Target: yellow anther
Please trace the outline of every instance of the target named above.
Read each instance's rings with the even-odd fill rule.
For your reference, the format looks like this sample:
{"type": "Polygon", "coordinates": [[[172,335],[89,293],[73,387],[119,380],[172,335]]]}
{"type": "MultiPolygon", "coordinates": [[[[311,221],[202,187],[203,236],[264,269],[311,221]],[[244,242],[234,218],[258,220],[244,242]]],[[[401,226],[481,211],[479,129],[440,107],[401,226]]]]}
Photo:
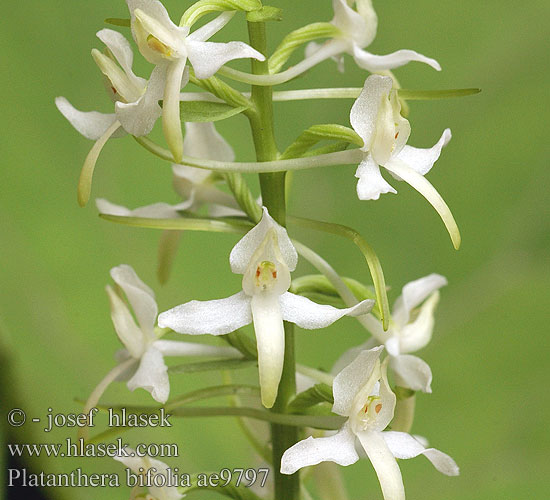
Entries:
{"type": "Polygon", "coordinates": [[[153,35],[149,35],[147,38],[147,43],[150,48],[166,57],[171,57],[172,53],[170,48],[153,35]]]}

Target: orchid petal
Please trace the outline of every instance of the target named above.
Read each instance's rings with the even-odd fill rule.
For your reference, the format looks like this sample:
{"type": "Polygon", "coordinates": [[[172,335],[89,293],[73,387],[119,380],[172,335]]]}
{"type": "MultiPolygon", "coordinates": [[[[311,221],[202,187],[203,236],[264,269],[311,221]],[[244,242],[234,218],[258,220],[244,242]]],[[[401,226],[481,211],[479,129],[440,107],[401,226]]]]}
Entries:
{"type": "Polygon", "coordinates": [[[162,355],[152,344],[145,352],[141,358],[140,364],[134,376],[126,383],[129,390],[133,391],[138,388],[142,388],[148,391],[156,401],[164,404],[168,400],[170,388],[167,368],[162,355]]]}
{"type": "Polygon", "coordinates": [[[396,384],[401,387],[405,387],[417,391],[421,391],[427,393],[431,393],[432,372],[428,364],[418,357],[411,355],[399,355],[390,357],[390,366],[394,373],[396,384]]]}
{"type": "MultiPolygon", "coordinates": [[[[235,154],[232,148],[216,129],[213,122],[187,122],[185,125],[186,132],[184,142],[184,150],[188,156],[204,159],[233,162],[235,158],[235,154]]],[[[198,169],[181,165],[179,167],[196,170],[200,170],[209,174],[210,172],[204,169],[198,169]]]]}
{"type": "Polygon", "coordinates": [[[369,430],[378,431],[384,430],[390,423],[393,419],[396,405],[396,396],[390,388],[387,376],[387,371],[388,359],[387,357],[381,365],[380,378],[377,390],[382,406],[378,413],[374,422],[369,428],[369,430]]]}
{"type": "Polygon", "coordinates": [[[154,293],[137,275],[132,267],[128,265],[121,265],[111,269],[110,273],[112,278],[123,290],[132,308],[140,326],[143,332],[148,335],[152,339],[154,335],[153,331],[155,324],[158,311],[154,293]]]}
{"type": "Polygon", "coordinates": [[[167,143],[174,158],[175,162],[180,163],[183,153],[183,139],[181,125],[179,101],[180,90],[187,82],[188,76],[184,78],[186,58],[181,58],[168,65],[166,69],[166,85],[164,91],[164,96],[162,116],[163,131],[167,143]]]}
{"type": "Polygon", "coordinates": [[[137,359],[141,357],[146,340],[143,332],[136,324],[128,308],[122,299],[114,291],[111,286],[107,286],[106,291],[108,295],[111,309],[111,318],[116,332],[120,340],[132,357],[137,359]]]}
{"type": "Polygon", "coordinates": [[[378,75],[371,75],[366,80],[360,95],[354,103],[350,113],[350,122],[353,128],[364,141],[364,146],[361,148],[364,152],[370,150],[372,142],[376,134],[376,128],[377,118],[382,101],[391,91],[393,84],[392,78],[378,75]]]}
{"type": "Polygon", "coordinates": [[[385,500],[405,500],[405,493],[401,473],[396,460],[383,437],[383,433],[375,431],[362,431],[357,434],[362,446],[371,462],[376,472],[382,491],[385,500]]]}
{"type": "Polygon", "coordinates": [[[279,297],[275,294],[262,295],[258,294],[253,296],[251,300],[251,308],[257,344],[259,376],[262,404],[267,408],[271,408],[277,396],[279,383],[281,378],[284,362],[285,340],[283,322],[279,297]]]}
{"type": "Polygon", "coordinates": [[[447,281],[445,277],[435,273],[429,275],[408,283],[403,287],[401,295],[396,300],[392,312],[392,317],[394,321],[400,325],[404,325],[409,323],[411,311],[422,303],[428,297],[434,292],[447,285],[447,281]]]}
{"type": "MultiPolygon", "coordinates": [[[[57,108],[78,132],[85,137],[92,140],[97,140],[101,138],[117,120],[116,114],[106,114],[95,111],[85,112],[80,111],[73,107],[65,97],[56,97],[55,102],[57,108]]],[[[121,131],[117,134],[113,133],[113,137],[119,137],[125,135],[125,131],[121,131]]]]}
{"type": "Polygon", "coordinates": [[[202,26],[202,27],[196,30],[187,37],[187,40],[203,42],[210,38],[218,32],[232,19],[236,12],[237,11],[226,11],[216,17],[216,18],[202,26]]]}
{"type": "Polygon", "coordinates": [[[397,192],[381,175],[379,166],[373,159],[371,154],[368,154],[365,159],[361,162],[356,171],[355,176],[359,179],[357,185],[357,195],[360,200],[375,200],[379,199],[380,195],[390,192],[396,194],[397,192]]]}
{"type": "Polygon", "coordinates": [[[244,274],[248,267],[255,252],[264,240],[267,234],[270,230],[275,229],[277,236],[277,242],[282,256],[286,265],[291,272],[296,268],[298,258],[297,253],[285,229],[278,224],[269,214],[264,206],[262,218],[259,223],[246,234],[233,248],[230,255],[230,264],[233,273],[240,274],[244,274]]]}
{"type": "Polygon", "coordinates": [[[411,50],[400,50],[390,54],[381,56],[372,54],[362,49],[358,46],[354,44],[353,51],[353,56],[358,66],[371,72],[394,69],[407,64],[412,61],[422,62],[430,66],[438,71],[441,71],[441,67],[435,59],[430,58],[411,50]]]}
{"type": "Polygon", "coordinates": [[[155,348],[165,356],[178,356],[201,357],[213,357],[236,358],[242,358],[242,354],[235,348],[228,346],[215,346],[211,345],[180,341],[164,340],[158,340],[153,343],[155,348]]]}
{"type": "MultiPolygon", "coordinates": [[[[334,19],[330,22],[341,30],[344,36],[362,47],[370,45],[376,36],[377,26],[377,18],[375,12],[371,9],[371,15],[363,17],[362,15],[351,8],[346,0],[333,0],[334,19]]],[[[362,9],[363,13],[367,14],[367,9],[362,9]]]]}
{"type": "Polygon", "coordinates": [[[376,367],[383,348],[381,345],[372,349],[362,352],[334,378],[333,387],[334,403],[332,411],[343,416],[349,416],[355,397],[372,375],[376,367]]]}
{"type": "Polygon", "coordinates": [[[391,452],[396,458],[403,459],[408,459],[413,458],[421,454],[425,455],[439,472],[449,476],[455,476],[459,474],[459,468],[453,459],[445,453],[433,448],[426,448],[420,442],[410,435],[402,432],[389,431],[382,433],[382,435],[391,452]]]}
{"type": "Polygon", "coordinates": [[[243,58],[253,58],[260,61],[264,61],[265,57],[259,52],[243,42],[236,41],[224,43],[204,42],[195,41],[187,39],[186,43],[189,59],[195,71],[195,76],[199,79],[204,79],[212,76],[226,63],[232,60],[243,58]]]}
{"type": "Polygon", "coordinates": [[[414,322],[408,324],[402,327],[399,336],[400,352],[405,353],[414,352],[426,346],[431,339],[434,325],[434,310],[439,300],[439,292],[435,291],[422,306],[418,315],[414,322]]]}
{"type": "Polygon", "coordinates": [[[173,206],[162,202],[149,205],[131,210],[123,206],[114,204],[104,199],[98,198],[96,201],[96,205],[100,213],[104,214],[120,216],[133,217],[158,218],[162,219],[173,218],[178,218],[179,216],[178,210],[186,210],[188,203],[184,203],[173,206]]]}
{"type": "Polygon", "coordinates": [[[314,329],[325,328],[344,316],[350,316],[354,317],[370,312],[374,304],[374,300],[364,300],[352,307],[348,308],[339,309],[329,305],[322,304],[318,304],[305,297],[288,292],[284,292],[280,297],[281,310],[284,319],[293,323],[305,329],[314,329]]]}
{"type": "Polygon", "coordinates": [[[157,322],[161,328],[167,327],[179,333],[192,334],[204,334],[221,335],[229,333],[252,322],[252,317],[250,307],[250,298],[242,291],[227,298],[208,301],[192,301],[178,306],[160,314],[157,322]]]}
{"type": "Polygon", "coordinates": [[[343,370],[347,366],[357,358],[357,357],[362,351],[371,349],[377,345],[377,342],[375,338],[371,337],[365,342],[357,346],[351,348],[345,351],[337,360],[332,367],[331,372],[332,374],[336,374],[343,370]]]}
{"type": "Polygon", "coordinates": [[[157,65],[152,72],[144,93],[137,101],[129,103],[124,103],[119,101],[115,103],[116,114],[124,129],[129,133],[135,136],[140,136],[147,135],[153,128],[158,118],[161,116],[162,110],[158,102],[162,97],[166,81],[167,71],[166,65],[157,65]]]}
{"type": "Polygon", "coordinates": [[[212,217],[246,217],[246,215],[241,209],[237,208],[233,208],[228,206],[216,204],[210,204],[208,208],[208,214],[212,217]]]}
{"type": "Polygon", "coordinates": [[[318,464],[324,461],[331,461],[343,466],[348,466],[358,461],[359,457],[355,449],[355,436],[347,422],[338,433],[329,437],[317,438],[310,437],[297,443],[290,448],[286,450],[281,459],[281,473],[286,474],[292,474],[304,467],[318,464]]]}
{"type": "Polygon", "coordinates": [[[116,31],[109,29],[103,29],[97,32],[96,36],[104,43],[120,65],[129,79],[138,87],[143,85],[143,79],[136,76],[132,70],[133,60],[133,52],[129,43],[125,37],[116,31]]]}
{"type": "Polygon", "coordinates": [[[424,175],[429,172],[439,157],[441,153],[442,148],[448,144],[452,136],[450,129],[446,128],[438,142],[431,148],[425,149],[412,147],[407,145],[396,155],[396,158],[402,161],[420,174],[424,175]]]}
{"type": "Polygon", "coordinates": [[[109,138],[121,127],[119,121],[115,121],[94,144],[85,159],[79,178],[77,189],[77,199],[80,206],[85,206],[89,200],[91,192],[94,171],[98,157],[109,138]]]}
{"type": "Polygon", "coordinates": [[[449,208],[441,196],[431,184],[420,174],[400,160],[396,158],[391,160],[384,167],[401,178],[419,192],[434,208],[440,216],[451,238],[454,248],[457,249],[460,247],[461,238],[459,230],[449,208]]]}

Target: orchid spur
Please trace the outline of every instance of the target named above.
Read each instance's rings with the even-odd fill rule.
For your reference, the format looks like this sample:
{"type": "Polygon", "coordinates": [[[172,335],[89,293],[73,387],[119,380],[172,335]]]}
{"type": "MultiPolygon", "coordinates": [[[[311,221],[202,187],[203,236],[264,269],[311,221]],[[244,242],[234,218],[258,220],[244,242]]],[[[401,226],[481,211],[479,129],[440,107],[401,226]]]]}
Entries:
{"type": "Polygon", "coordinates": [[[335,377],[333,384],[334,405],[332,411],[349,419],[335,435],[319,438],[310,437],[297,443],[285,452],[281,461],[281,473],[292,474],[304,467],[327,461],[331,461],[344,466],[350,465],[360,460],[355,446],[357,441],[370,460],[376,472],[385,500],[404,500],[405,494],[401,473],[396,460],[412,458],[422,454],[442,473],[448,475],[458,475],[459,471],[458,467],[452,458],[444,453],[433,448],[426,448],[412,436],[403,432],[385,431],[393,417],[396,399],[389,386],[386,373],[386,363],[381,365],[379,358],[383,347],[379,346],[372,349],[363,351],[335,377]]]}
{"type": "Polygon", "coordinates": [[[265,407],[271,408],[275,401],[283,367],[285,347],[283,321],[289,321],[309,330],[326,327],[345,315],[356,316],[370,312],[375,301],[365,300],[350,308],[339,309],[326,305],[321,305],[287,291],[291,283],[290,272],[296,268],[297,254],[284,228],[277,224],[264,207],[262,220],[242,238],[231,251],[230,260],[231,268],[234,273],[243,274],[242,291],[227,298],[203,302],[191,301],[159,314],[159,326],[167,327],[184,334],[201,334],[224,335],[253,322],[256,336],[262,402],[265,407]]]}
{"type": "Polygon", "coordinates": [[[153,71],[148,81],[135,75],[132,69],[133,53],[128,41],[118,32],[104,28],[97,33],[98,38],[106,45],[107,53],[103,54],[96,49],[91,50],[94,60],[104,75],[107,92],[115,104],[115,113],[107,114],[94,111],[84,112],[75,109],[65,97],[57,97],[55,102],[58,109],[77,131],[87,138],[96,141],[86,158],[81,172],[78,189],[78,200],[81,207],[87,204],[90,195],[93,173],[97,159],[104,145],[110,137],[119,137],[127,133],[137,136],[143,136],[150,132],[161,113],[161,109],[157,101],[162,97],[163,80],[160,71],[153,71]]]}
{"type": "Polygon", "coordinates": [[[395,179],[405,181],[422,194],[436,210],[442,219],[450,235],[453,245],[457,250],[460,245],[460,233],[450,210],[437,191],[424,177],[430,170],[439,157],[442,149],[451,140],[451,132],[446,128],[440,139],[432,148],[426,149],[415,148],[406,144],[411,130],[410,123],[400,115],[400,103],[396,93],[392,88],[393,82],[391,78],[372,74],[365,82],[362,92],[353,105],[350,114],[351,125],[363,141],[364,158],[358,167],[355,175],[358,179],[357,193],[360,200],[377,200],[381,194],[398,192],[380,174],[380,166],[384,167],[395,179]]]}
{"type": "Polygon", "coordinates": [[[165,138],[176,162],[180,162],[184,151],[179,106],[180,90],[187,82],[185,71],[187,58],[192,65],[197,79],[204,79],[213,76],[222,65],[229,61],[241,58],[265,59],[264,55],[242,42],[215,43],[206,41],[224,27],[231,20],[235,11],[225,12],[191,34],[189,26],[177,26],[171,20],[167,11],[159,0],[126,0],[130,12],[132,34],[143,56],[151,63],[156,65],[155,69],[164,75],[163,105],[162,118],[165,138]]]}

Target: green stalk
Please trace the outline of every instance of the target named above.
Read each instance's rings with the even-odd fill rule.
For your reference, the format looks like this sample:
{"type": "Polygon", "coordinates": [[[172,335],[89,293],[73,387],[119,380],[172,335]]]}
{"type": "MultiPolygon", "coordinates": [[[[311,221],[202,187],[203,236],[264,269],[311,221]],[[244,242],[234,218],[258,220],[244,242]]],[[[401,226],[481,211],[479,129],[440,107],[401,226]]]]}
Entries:
{"type": "MultiPolygon", "coordinates": [[[[258,162],[275,160],[278,155],[274,134],[273,115],[273,95],[272,88],[268,86],[252,86],[251,99],[254,105],[254,112],[247,114],[250,122],[258,162]]],[[[275,500],[298,500],[300,496],[300,487],[299,474],[285,475],[280,473],[281,458],[284,452],[298,441],[299,429],[295,427],[273,422],[271,426],[275,488],[275,500]]],[[[272,412],[279,414],[288,414],[288,404],[296,391],[295,368],[294,337],[293,325],[285,322],[285,354],[283,371],[276,400],[272,412]]],[[[259,174],[263,206],[267,208],[271,216],[282,226],[286,226],[285,176],[286,172],[259,174]]],[[[249,23],[248,26],[250,45],[266,56],[267,48],[265,23],[249,23]]],[[[252,73],[256,75],[267,75],[269,71],[267,59],[263,62],[252,59],[252,73]]]]}

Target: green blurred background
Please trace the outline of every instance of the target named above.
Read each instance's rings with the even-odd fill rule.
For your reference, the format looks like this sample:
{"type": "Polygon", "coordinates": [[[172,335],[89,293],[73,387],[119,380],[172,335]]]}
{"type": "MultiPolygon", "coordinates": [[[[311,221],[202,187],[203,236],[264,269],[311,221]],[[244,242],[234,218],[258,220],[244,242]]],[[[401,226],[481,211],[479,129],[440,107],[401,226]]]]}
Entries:
{"type": "MultiPolygon", "coordinates": [[[[547,205],[549,147],[545,120],[550,104],[545,86],[550,76],[546,22],[550,14],[550,3],[540,2],[418,0],[414,2],[375,2],[380,30],[370,50],[377,54],[408,47],[440,60],[441,74],[415,62],[395,71],[403,87],[415,89],[482,87],[483,94],[459,100],[411,102],[412,146],[431,147],[446,126],[453,130],[453,139],[428,177],[452,209],[463,234],[463,247],[455,253],[439,217],[410,186],[392,181],[400,194],[362,203],[355,196],[354,166],[327,168],[296,173],[289,212],[348,225],[360,231],[380,255],[393,300],[404,283],[435,271],[448,277],[450,285],[443,290],[432,344],[419,355],[432,365],[434,394],[419,396],[414,432],[428,437],[431,444],[451,454],[462,468],[459,478],[442,477],[423,458],[400,462],[409,499],[547,499],[550,437],[547,426],[548,402],[548,252],[550,221],[547,205]]],[[[75,398],[84,398],[113,365],[113,354],[119,345],[111,324],[105,289],[111,266],[129,263],[156,290],[161,311],[188,300],[224,297],[238,290],[241,278],[230,273],[227,258],[236,236],[185,233],[170,282],[162,288],[155,277],[158,231],[121,227],[99,219],[92,203],[83,210],[76,204],[76,185],[81,164],[92,143],[81,137],[54,108],[54,96],[64,95],[79,109],[112,112],[97,69],[89,55],[92,47],[102,47],[95,35],[106,17],[128,17],[124,1],[26,2],[11,3],[2,17],[2,165],[0,177],[0,325],[2,337],[2,410],[20,405],[30,417],[81,410],[75,398]]],[[[135,207],[161,200],[175,202],[169,165],[145,153],[133,140],[127,138],[109,141],[98,162],[92,196],[135,207]]],[[[124,435],[129,442],[179,442],[181,457],[166,461],[189,473],[258,465],[233,420],[188,420],[168,431],[138,430],[124,435]]],[[[282,149],[304,128],[316,123],[348,123],[352,100],[276,104],[276,134],[282,149]]],[[[363,342],[365,334],[354,320],[346,319],[326,331],[298,333],[298,360],[328,369],[343,349],[363,342]]],[[[299,236],[334,264],[340,273],[369,282],[368,271],[358,250],[345,239],[308,232],[299,236]]],[[[330,1],[278,1],[286,21],[269,25],[271,49],[290,29],[332,17],[330,1]]],[[[365,76],[348,56],[344,76],[328,61],[284,88],[362,86],[365,76]]],[[[97,472],[123,471],[112,459],[41,459],[30,462],[35,471],[65,473],[78,467],[97,472]]],[[[363,461],[344,470],[352,499],[381,498],[372,467],[363,461]]],[[[248,123],[237,116],[217,126],[242,159],[253,159],[248,123]]],[[[45,433],[38,424],[28,423],[6,438],[23,442],[59,442],[75,434],[71,428],[45,433]]],[[[45,491],[49,499],[127,498],[128,489],[94,490],[60,488],[45,491]]],[[[172,395],[220,381],[219,376],[172,376],[172,395]]],[[[131,394],[119,383],[105,394],[104,402],[151,403],[147,394],[131,394]]],[[[218,39],[247,39],[243,17],[238,15],[218,39]]],[[[166,0],[165,4],[175,20],[191,2],[166,0]]],[[[148,74],[148,66],[137,61],[137,74],[148,74]]],[[[298,274],[313,271],[301,262],[298,274]]]]}

